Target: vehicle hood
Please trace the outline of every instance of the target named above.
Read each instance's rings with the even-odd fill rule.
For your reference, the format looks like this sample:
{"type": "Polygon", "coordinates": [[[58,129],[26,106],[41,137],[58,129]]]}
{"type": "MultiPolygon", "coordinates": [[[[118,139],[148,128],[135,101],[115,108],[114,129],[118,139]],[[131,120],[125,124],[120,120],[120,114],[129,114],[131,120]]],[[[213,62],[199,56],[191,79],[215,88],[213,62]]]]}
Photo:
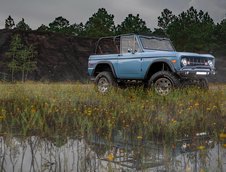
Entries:
{"type": "Polygon", "coordinates": [[[162,51],[148,50],[144,50],[144,53],[148,55],[148,54],[152,53],[150,54],[154,55],[156,54],[157,56],[170,57],[179,57],[183,56],[196,57],[214,58],[214,56],[210,54],[201,54],[188,52],[184,52],[168,51],[162,51]]]}
{"type": "Polygon", "coordinates": [[[178,53],[174,51],[163,51],[149,50],[144,50],[144,52],[143,53],[148,56],[151,54],[153,56],[170,57],[176,57],[178,53]]]}
{"type": "Polygon", "coordinates": [[[182,56],[196,57],[201,57],[210,58],[214,58],[214,56],[210,54],[201,54],[197,53],[183,52],[177,52],[177,56],[181,57],[182,56]]]}

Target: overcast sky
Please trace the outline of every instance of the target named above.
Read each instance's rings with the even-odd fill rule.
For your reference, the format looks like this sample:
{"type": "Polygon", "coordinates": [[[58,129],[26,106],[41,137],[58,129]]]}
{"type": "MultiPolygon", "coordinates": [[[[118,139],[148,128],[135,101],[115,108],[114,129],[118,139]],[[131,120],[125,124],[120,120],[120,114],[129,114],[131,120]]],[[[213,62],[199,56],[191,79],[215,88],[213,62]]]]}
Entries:
{"type": "Polygon", "coordinates": [[[69,23],[71,24],[83,22],[84,23],[100,8],[105,8],[109,14],[113,14],[115,16],[114,20],[116,24],[120,24],[129,14],[134,14],[132,15],[140,14],[140,17],[146,22],[147,26],[152,29],[157,26],[157,17],[160,16],[164,8],[167,8],[177,15],[183,11],[187,10],[190,6],[194,6],[196,9],[201,10],[208,11],[210,15],[214,20],[216,22],[220,22],[224,18],[226,18],[226,0],[0,0],[0,28],[4,28],[5,23],[5,19],[10,15],[14,20],[16,24],[24,17],[26,23],[33,29],[36,29],[42,24],[48,25],[51,22],[58,16],[62,16],[71,22],[69,23]]]}

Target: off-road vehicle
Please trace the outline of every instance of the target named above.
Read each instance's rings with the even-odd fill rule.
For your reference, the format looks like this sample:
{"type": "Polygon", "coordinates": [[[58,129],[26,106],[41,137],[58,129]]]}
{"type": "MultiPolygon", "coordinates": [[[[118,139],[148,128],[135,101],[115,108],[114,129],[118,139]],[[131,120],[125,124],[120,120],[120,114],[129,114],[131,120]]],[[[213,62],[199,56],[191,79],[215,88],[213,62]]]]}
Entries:
{"type": "Polygon", "coordinates": [[[213,56],[209,54],[202,54],[183,52],[177,52],[168,38],[161,38],[157,37],[132,34],[128,34],[126,35],[122,35],[111,37],[106,37],[100,38],[97,42],[94,54],[89,57],[88,64],[88,75],[94,80],[99,92],[105,93],[113,86],[117,86],[129,83],[141,83],[148,87],[154,88],[157,93],[161,95],[167,95],[173,88],[190,85],[196,85],[202,88],[208,88],[208,84],[207,77],[211,75],[215,74],[215,61],[213,56]]]}

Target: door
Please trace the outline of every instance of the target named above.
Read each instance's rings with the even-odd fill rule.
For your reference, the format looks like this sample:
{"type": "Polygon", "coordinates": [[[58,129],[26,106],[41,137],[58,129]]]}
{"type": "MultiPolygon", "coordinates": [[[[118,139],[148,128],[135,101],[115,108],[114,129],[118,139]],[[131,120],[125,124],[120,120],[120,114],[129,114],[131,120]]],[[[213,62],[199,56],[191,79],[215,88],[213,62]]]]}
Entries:
{"type": "Polygon", "coordinates": [[[121,36],[120,47],[120,54],[118,57],[118,74],[119,78],[124,79],[141,79],[141,63],[142,61],[140,48],[136,38],[135,35],[130,35],[126,36],[121,36]]]}

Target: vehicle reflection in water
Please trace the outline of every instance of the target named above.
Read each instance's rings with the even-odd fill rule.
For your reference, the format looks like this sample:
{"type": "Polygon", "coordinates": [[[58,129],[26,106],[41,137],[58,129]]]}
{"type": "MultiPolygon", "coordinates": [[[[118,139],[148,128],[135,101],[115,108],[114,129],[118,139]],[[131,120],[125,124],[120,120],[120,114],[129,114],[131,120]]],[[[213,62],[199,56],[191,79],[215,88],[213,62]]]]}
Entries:
{"type": "Polygon", "coordinates": [[[204,134],[197,135],[197,137],[192,139],[187,138],[179,141],[175,144],[163,144],[157,141],[145,141],[142,137],[138,137],[131,141],[130,139],[123,137],[121,132],[117,131],[114,135],[111,142],[108,142],[102,138],[95,135],[93,135],[88,138],[75,138],[63,136],[57,136],[49,138],[34,136],[26,137],[6,135],[2,135],[0,138],[0,171],[73,171],[82,172],[129,171],[184,171],[189,172],[206,170],[211,171],[226,171],[226,151],[225,146],[226,142],[226,138],[221,138],[220,142],[215,143],[204,134]]]}

